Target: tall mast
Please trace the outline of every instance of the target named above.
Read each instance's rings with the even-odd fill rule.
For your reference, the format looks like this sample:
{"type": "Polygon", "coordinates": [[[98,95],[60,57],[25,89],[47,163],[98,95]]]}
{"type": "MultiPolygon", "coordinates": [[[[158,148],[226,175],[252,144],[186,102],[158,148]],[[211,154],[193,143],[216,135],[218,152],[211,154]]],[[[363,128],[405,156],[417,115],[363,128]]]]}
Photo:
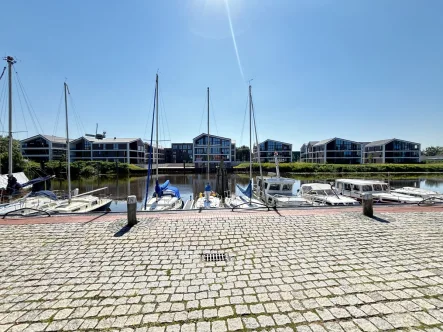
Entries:
{"type": "Polygon", "coordinates": [[[8,132],[9,136],[8,155],[8,175],[12,175],[13,167],[13,151],[12,153],[13,147],[12,125],[12,66],[15,62],[14,58],[10,56],[6,56],[6,60],[8,64],[8,73],[9,95],[9,125],[8,132]]]}
{"type": "Polygon", "coordinates": [[[156,97],[155,95],[156,101],[156,147],[157,151],[156,166],[156,178],[158,181],[159,169],[159,161],[158,163],[159,155],[159,150],[158,131],[158,74],[156,74],[156,97]]]}
{"type": "MultiPolygon", "coordinates": [[[[252,141],[252,100],[251,85],[249,85],[249,122],[250,140],[250,181],[252,178],[252,148],[253,150],[252,141]]],[[[260,157],[259,155],[258,158],[260,157]]]]}
{"type": "Polygon", "coordinates": [[[209,86],[207,89],[207,98],[208,102],[207,109],[207,127],[208,131],[207,140],[207,179],[209,184],[210,161],[209,159],[210,155],[210,131],[209,133],[210,128],[210,124],[209,109],[210,105],[209,107],[210,100],[209,102],[209,86]]]}
{"type": "MultiPolygon", "coordinates": [[[[250,141],[250,184],[252,180],[252,148],[253,150],[252,141],[252,98],[251,85],[249,85],[249,121],[250,141]]],[[[251,194],[250,201],[250,205],[252,200],[252,196],[251,194]]],[[[258,158],[260,158],[260,155],[258,155],[258,158]]]]}
{"type": "Polygon", "coordinates": [[[68,116],[67,96],[68,90],[68,86],[65,81],[64,84],[64,91],[65,107],[66,127],[66,134],[67,154],[67,168],[68,188],[68,203],[71,203],[71,186],[70,165],[70,148],[69,137],[68,116]]]}

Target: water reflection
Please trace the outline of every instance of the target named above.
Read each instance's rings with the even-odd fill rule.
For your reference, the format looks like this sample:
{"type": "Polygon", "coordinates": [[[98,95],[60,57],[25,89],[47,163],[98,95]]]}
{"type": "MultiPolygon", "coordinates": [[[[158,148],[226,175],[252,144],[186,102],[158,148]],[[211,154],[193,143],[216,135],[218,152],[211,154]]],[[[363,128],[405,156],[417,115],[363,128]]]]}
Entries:
{"type": "MultiPolygon", "coordinates": [[[[110,194],[114,201],[111,207],[112,211],[126,211],[126,198],[130,195],[135,195],[140,206],[145,195],[146,181],[146,177],[122,178],[99,177],[91,179],[83,179],[72,181],[72,188],[79,188],[81,193],[104,187],[108,187],[107,193],[110,194]]],[[[162,183],[169,179],[172,185],[179,188],[181,195],[184,200],[194,197],[204,190],[207,180],[207,174],[173,174],[171,175],[159,175],[159,182],[162,183]]],[[[405,179],[389,179],[390,186],[395,188],[407,186],[432,190],[443,193],[443,177],[439,177],[421,177],[405,179]]],[[[249,182],[249,176],[245,174],[229,174],[228,186],[230,191],[240,194],[236,186],[238,184],[243,187],[247,186],[249,182]]],[[[294,195],[302,184],[316,182],[328,183],[334,181],[334,178],[322,177],[323,178],[305,177],[295,175],[291,176],[296,180],[293,189],[294,195]]],[[[57,180],[52,182],[52,190],[67,190],[68,185],[66,181],[57,180]]],[[[215,174],[211,174],[209,181],[213,189],[215,189],[216,179],[215,174]]],[[[149,195],[152,195],[155,182],[152,180],[149,187],[149,195]]],[[[373,179],[383,180],[388,182],[388,177],[370,177],[373,179]]],[[[349,176],[349,178],[357,178],[355,177],[349,176]]]]}

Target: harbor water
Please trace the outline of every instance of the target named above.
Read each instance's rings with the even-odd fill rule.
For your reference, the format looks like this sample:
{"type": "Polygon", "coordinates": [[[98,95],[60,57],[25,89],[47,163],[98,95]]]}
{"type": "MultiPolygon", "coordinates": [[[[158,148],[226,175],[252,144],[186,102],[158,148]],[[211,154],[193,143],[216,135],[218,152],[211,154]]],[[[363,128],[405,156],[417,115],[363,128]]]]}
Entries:
{"type": "MultiPolygon", "coordinates": [[[[72,181],[72,188],[78,188],[80,193],[89,191],[106,186],[107,190],[103,192],[109,195],[113,200],[111,207],[111,211],[118,212],[122,212],[126,211],[126,197],[133,194],[137,197],[138,207],[140,207],[145,196],[146,184],[146,177],[121,178],[113,177],[96,177],[98,178],[83,179],[72,181]]],[[[174,174],[166,175],[162,174],[158,176],[160,184],[167,180],[170,180],[171,185],[178,187],[182,198],[185,201],[192,197],[196,197],[203,191],[207,182],[207,178],[206,174],[174,174]]],[[[375,177],[365,177],[365,179],[374,179],[383,180],[390,183],[390,186],[394,188],[403,187],[411,187],[422,188],[443,193],[443,176],[434,176],[436,175],[422,176],[398,175],[394,178],[385,176],[375,177]]],[[[299,175],[290,175],[286,174],[281,176],[293,177],[296,181],[293,187],[293,193],[296,194],[301,185],[305,183],[318,182],[329,183],[335,181],[334,175],[318,177],[311,176],[307,177],[299,175]]],[[[228,182],[229,190],[234,193],[240,194],[237,188],[237,184],[243,187],[247,187],[249,180],[248,175],[242,174],[228,174],[229,179],[228,182]]],[[[52,190],[67,190],[67,182],[62,180],[56,180],[52,182],[52,190]]],[[[210,174],[210,183],[214,191],[215,189],[216,178],[215,174],[210,174]]],[[[149,196],[154,192],[155,181],[151,180],[149,188],[149,196]]],[[[349,175],[345,178],[362,178],[355,176],[349,175]]],[[[260,175],[255,173],[254,178],[260,175]]]]}

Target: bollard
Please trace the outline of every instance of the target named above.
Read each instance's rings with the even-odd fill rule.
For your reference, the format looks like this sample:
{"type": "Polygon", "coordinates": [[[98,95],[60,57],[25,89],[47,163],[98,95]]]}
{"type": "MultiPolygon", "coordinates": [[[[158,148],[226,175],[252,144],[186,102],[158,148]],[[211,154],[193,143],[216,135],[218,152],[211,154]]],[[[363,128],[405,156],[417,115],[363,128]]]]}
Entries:
{"type": "Polygon", "coordinates": [[[134,226],[137,222],[136,213],[137,204],[137,200],[135,195],[131,195],[127,197],[127,225],[130,227],[134,226]]]}
{"type": "Polygon", "coordinates": [[[362,197],[363,215],[373,218],[373,203],[372,194],[368,193],[364,193],[362,197]]]}

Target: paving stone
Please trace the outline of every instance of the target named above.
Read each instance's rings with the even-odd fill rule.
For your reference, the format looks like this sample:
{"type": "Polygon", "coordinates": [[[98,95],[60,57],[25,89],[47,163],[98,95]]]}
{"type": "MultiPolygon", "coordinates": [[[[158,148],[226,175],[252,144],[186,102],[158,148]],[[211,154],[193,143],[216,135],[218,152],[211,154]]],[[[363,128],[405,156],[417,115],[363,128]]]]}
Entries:
{"type": "Polygon", "coordinates": [[[211,323],[211,327],[213,332],[226,332],[227,330],[226,322],[224,320],[222,321],[212,321],[211,323]]]}
{"type": "Polygon", "coordinates": [[[234,215],[221,212],[141,216],[138,224],[122,237],[113,237],[125,223],[124,216],[103,216],[109,221],[88,223],[65,222],[56,224],[33,224],[32,218],[22,225],[5,225],[0,227],[2,272],[0,279],[0,330],[38,330],[44,328],[56,331],[73,330],[176,331],[180,329],[224,331],[228,329],[228,320],[239,319],[243,329],[252,330],[285,331],[290,323],[298,330],[315,331],[436,330],[442,330],[443,317],[443,235],[441,224],[443,213],[409,207],[397,212],[380,212],[380,216],[391,223],[376,223],[351,210],[333,213],[305,212],[298,210],[282,210],[278,216],[273,212],[259,212],[234,215]],[[205,249],[228,250],[235,259],[226,263],[203,263],[199,254],[205,249]],[[424,250],[424,245],[431,245],[434,250],[424,250]]]}

